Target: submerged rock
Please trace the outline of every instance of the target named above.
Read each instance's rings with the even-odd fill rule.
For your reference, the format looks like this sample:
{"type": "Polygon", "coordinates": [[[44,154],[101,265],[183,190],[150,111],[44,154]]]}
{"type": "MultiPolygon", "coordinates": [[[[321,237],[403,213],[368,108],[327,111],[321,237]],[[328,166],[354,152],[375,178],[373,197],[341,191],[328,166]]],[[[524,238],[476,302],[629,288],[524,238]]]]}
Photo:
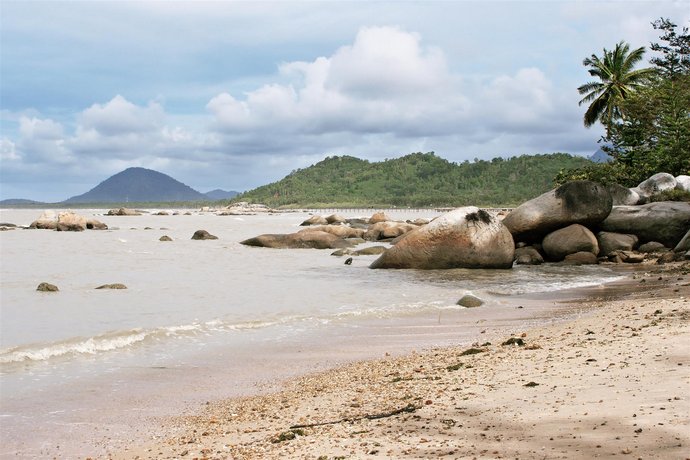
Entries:
{"type": "Polygon", "coordinates": [[[111,284],[107,284],[96,287],[95,289],[128,289],[126,288],[128,287],[123,284],[119,283],[115,283],[111,284]]]}
{"type": "Polygon", "coordinates": [[[300,232],[289,234],[265,234],[242,241],[240,244],[258,247],[276,248],[280,249],[289,248],[335,249],[351,247],[351,243],[330,233],[319,231],[310,231],[308,232],[300,232]]]}
{"type": "Polygon", "coordinates": [[[191,239],[194,240],[214,240],[218,239],[218,237],[209,233],[208,231],[204,230],[197,230],[193,235],[191,239]]]}
{"type": "Polygon", "coordinates": [[[59,291],[58,287],[57,286],[50,283],[45,282],[41,282],[37,287],[36,291],[47,292],[55,292],[59,291]]]}
{"type": "Polygon", "coordinates": [[[87,226],[87,222],[86,218],[82,216],[72,212],[60,212],[58,215],[56,230],[59,231],[82,231],[86,230],[87,226]]]}
{"type": "Polygon", "coordinates": [[[166,235],[164,235],[159,238],[159,241],[173,241],[172,238],[166,235]]]}

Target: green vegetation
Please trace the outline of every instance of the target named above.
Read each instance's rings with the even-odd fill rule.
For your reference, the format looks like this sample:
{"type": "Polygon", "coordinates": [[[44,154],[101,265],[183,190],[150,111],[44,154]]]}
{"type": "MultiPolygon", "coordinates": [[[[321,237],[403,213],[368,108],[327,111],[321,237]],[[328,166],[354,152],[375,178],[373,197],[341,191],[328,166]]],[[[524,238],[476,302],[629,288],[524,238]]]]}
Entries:
{"type": "Polygon", "coordinates": [[[294,171],[280,181],[243,193],[232,200],[266,204],[273,207],[435,207],[472,205],[487,206],[509,206],[519,204],[553,188],[553,178],[561,169],[582,167],[592,162],[586,159],[562,153],[514,157],[509,159],[495,158],[491,161],[479,160],[458,164],[450,162],[431,153],[413,153],[400,158],[378,162],[371,162],[349,156],[330,157],[308,168],[294,171]]]}
{"type": "MultiPolygon", "coordinates": [[[[606,127],[607,133],[602,139],[604,151],[614,158],[611,163],[591,165],[579,169],[562,171],[556,179],[558,183],[576,179],[589,179],[604,183],[618,183],[625,186],[634,186],[657,172],[665,172],[675,175],[690,174],[690,35],[686,26],[678,33],[676,24],[662,18],[652,24],[655,30],[660,31],[660,42],[651,44],[651,49],[657,53],[650,61],[652,68],[631,72],[629,67],[621,64],[621,68],[644,78],[638,79],[624,91],[615,92],[615,96],[604,101],[588,96],[580,102],[594,101],[585,115],[585,125],[589,127],[597,119],[606,127]],[[601,112],[597,112],[599,106],[605,107],[601,112]],[[595,111],[600,114],[592,120],[595,111]]],[[[627,55],[628,47],[620,43],[613,52],[604,50],[604,58],[597,62],[630,61],[633,65],[637,54],[641,59],[644,49],[638,49],[627,55]],[[613,56],[616,50],[626,58],[613,56]]],[[[599,83],[598,88],[615,86],[613,73],[591,69],[589,73],[600,78],[600,82],[587,83],[579,88],[581,94],[599,83]]],[[[584,61],[585,65],[598,68],[594,56],[584,61]]]]}

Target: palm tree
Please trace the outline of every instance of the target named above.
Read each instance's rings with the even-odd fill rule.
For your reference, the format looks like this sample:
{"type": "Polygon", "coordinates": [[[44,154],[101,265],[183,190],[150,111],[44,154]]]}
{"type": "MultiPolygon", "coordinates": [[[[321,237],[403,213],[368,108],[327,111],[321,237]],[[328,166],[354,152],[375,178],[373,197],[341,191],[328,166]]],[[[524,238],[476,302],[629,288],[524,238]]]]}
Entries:
{"type": "Polygon", "coordinates": [[[632,92],[643,86],[645,82],[655,71],[650,68],[633,70],[634,66],[642,59],[645,51],[643,46],[630,52],[630,45],[621,40],[611,52],[604,48],[603,59],[594,54],[590,57],[583,60],[583,66],[590,67],[589,74],[599,80],[586,83],[578,88],[578,92],[586,97],[579,101],[579,105],[591,102],[584,116],[584,126],[589,127],[599,120],[606,128],[608,133],[611,125],[615,119],[624,118],[621,108],[622,101],[632,92]]]}

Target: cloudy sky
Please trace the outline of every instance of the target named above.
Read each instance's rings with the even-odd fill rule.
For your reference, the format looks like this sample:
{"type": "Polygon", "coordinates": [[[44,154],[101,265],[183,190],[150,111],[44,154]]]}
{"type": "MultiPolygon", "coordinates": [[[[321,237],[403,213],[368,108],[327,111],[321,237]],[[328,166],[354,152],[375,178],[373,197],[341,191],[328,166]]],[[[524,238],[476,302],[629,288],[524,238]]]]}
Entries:
{"type": "Polygon", "coordinates": [[[161,171],[203,192],[217,188],[242,191],[280,179],[294,169],[306,167],[330,155],[350,155],[375,161],[428,150],[454,162],[560,151],[582,155],[594,153],[602,128],[584,129],[577,87],[589,79],[581,60],[624,39],[634,46],[647,46],[659,36],[649,23],[662,16],[687,26],[690,20],[690,0],[676,1],[272,1],[60,1],[0,0],[0,197],[58,201],[84,192],[126,167],[141,166],[161,171]]]}

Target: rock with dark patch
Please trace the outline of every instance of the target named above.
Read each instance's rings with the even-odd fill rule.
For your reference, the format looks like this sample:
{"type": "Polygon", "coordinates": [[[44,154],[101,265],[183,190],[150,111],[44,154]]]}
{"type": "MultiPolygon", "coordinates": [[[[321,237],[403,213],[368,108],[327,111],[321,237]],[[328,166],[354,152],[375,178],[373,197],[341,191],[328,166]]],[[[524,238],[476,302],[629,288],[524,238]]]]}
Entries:
{"type": "Polygon", "coordinates": [[[353,259],[354,258],[350,257],[346,259],[344,263],[346,265],[351,265],[353,261],[353,259]]]}
{"type": "Polygon", "coordinates": [[[605,186],[611,195],[613,206],[624,205],[635,205],[639,203],[640,199],[640,195],[635,191],[629,188],[622,186],[618,184],[611,184],[605,186]]]}
{"type": "Polygon", "coordinates": [[[597,233],[596,237],[600,248],[599,255],[607,255],[614,251],[622,250],[631,251],[636,247],[639,241],[636,235],[608,232],[601,231],[597,233]]]}
{"type": "Polygon", "coordinates": [[[566,255],[563,261],[564,264],[569,265],[593,265],[598,263],[598,259],[597,256],[590,252],[586,251],[587,252],[578,252],[571,254],[566,255]]]}
{"type": "Polygon", "coordinates": [[[37,287],[36,291],[47,292],[55,292],[59,291],[58,287],[57,286],[50,283],[45,282],[41,282],[37,287]]]}
{"type": "Polygon", "coordinates": [[[114,290],[127,289],[127,286],[121,283],[113,283],[111,284],[105,284],[97,287],[94,289],[110,289],[114,290]]]}
{"type": "Polygon", "coordinates": [[[325,217],[324,217],[320,215],[313,215],[304,221],[300,224],[301,226],[322,225],[326,225],[329,223],[328,222],[325,217]]]}
{"type": "Polygon", "coordinates": [[[470,294],[465,294],[462,298],[458,300],[456,304],[463,307],[468,308],[475,308],[480,306],[484,304],[484,301],[478,297],[470,294]]]}
{"type": "Polygon", "coordinates": [[[541,265],[544,261],[543,257],[539,251],[532,246],[525,246],[516,249],[514,257],[516,265],[541,265]]]}
{"type": "Polygon", "coordinates": [[[93,218],[90,218],[86,220],[86,228],[92,230],[107,230],[108,228],[107,224],[104,223],[97,220],[93,218]]]}
{"type": "Polygon", "coordinates": [[[575,223],[587,226],[595,225],[603,221],[611,211],[612,205],[612,198],[607,188],[601,184],[589,181],[573,181],[524,203],[512,211],[503,219],[503,223],[512,233],[516,241],[537,241],[549,232],[575,223]]]}
{"type": "Polygon", "coordinates": [[[194,240],[214,240],[218,239],[218,237],[211,234],[208,231],[204,230],[197,230],[193,235],[191,239],[194,240]]]}
{"type": "Polygon", "coordinates": [[[577,224],[573,224],[569,226],[555,231],[547,235],[542,242],[543,249],[548,259],[555,261],[561,261],[568,255],[583,251],[590,252],[595,256],[599,254],[599,249],[597,239],[591,231],[582,225],[577,224]]]}
{"type": "Polygon", "coordinates": [[[617,206],[613,208],[610,214],[600,225],[601,230],[620,233],[633,234],[637,236],[641,242],[657,241],[668,247],[675,247],[690,228],[690,202],[655,202],[637,206],[617,206]]]}
{"type": "Polygon", "coordinates": [[[80,232],[86,230],[87,224],[86,218],[73,212],[66,211],[68,212],[60,212],[58,215],[56,230],[59,231],[73,231],[80,232]]]}
{"type": "Polygon", "coordinates": [[[670,250],[670,249],[666,247],[661,243],[654,241],[650,241],[639,246],[638,251],[642,253],[651,253],[666,252],[670,250]]]}
{"type": "Polygon", "coordinates": [[[166,235],[164,235],[159,238],[159,241],[165,241],[163,242],[173,241],[172,238],[166,235]]]}
{"type": "Polygon", "coordinates": [[[273,248],[294,248],[333,249],[346,248],[352,246],[347,241],[330,233],[319,231],[313,231],[311,232],[300,232],[289,234],[265,234],[242,241],[241,244],[249,246],[273,248]]]}
{"type": "Polygon", "coordinates": [[[465,268],[512,268],[514,252],[514,241],[508,229],[497,219],[486,211],[473,207],[466,207],[456,209],[437,218],[429,224],[409,232],[371,264],[370,268],[406,268],[429,269],[465,268]]]}

